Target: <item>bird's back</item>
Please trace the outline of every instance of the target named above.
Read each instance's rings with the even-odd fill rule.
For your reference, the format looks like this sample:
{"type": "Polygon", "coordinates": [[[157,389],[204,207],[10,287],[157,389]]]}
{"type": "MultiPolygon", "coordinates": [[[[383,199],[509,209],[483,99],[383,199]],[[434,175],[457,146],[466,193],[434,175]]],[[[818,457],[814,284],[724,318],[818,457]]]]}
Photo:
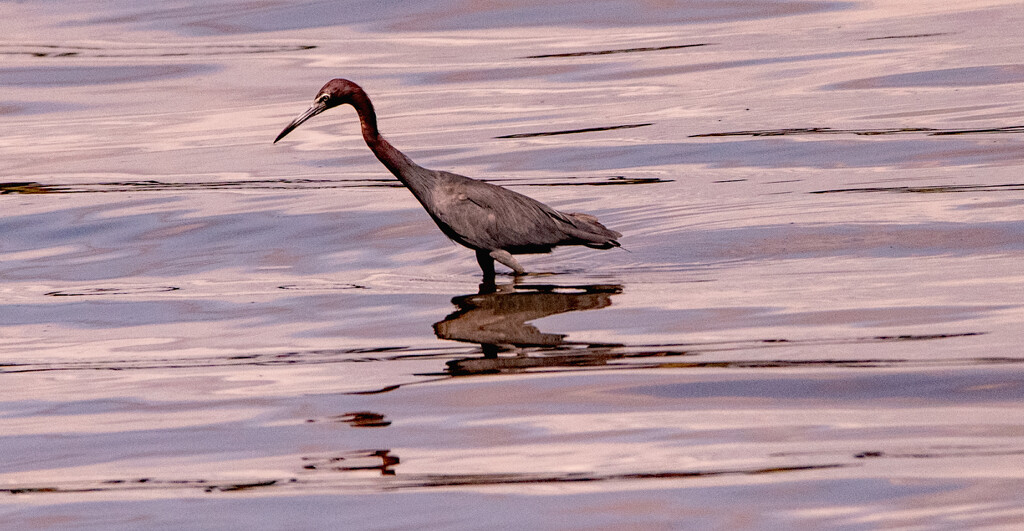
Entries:
{"type": "Polygon", "coordinates": [[[559,245],[581,245],[603,249],[618,246],[617,238],[622,235],[601,225],[595,217],[585,214],[563,213],[524,195],[495,185],[448,172],[431,172],[435,174],[435,185],[426,190],[423,197],[413,191],[444,233],[457,242],[474,249],[505,250],[511,253],[544,253],[559,245]]]}

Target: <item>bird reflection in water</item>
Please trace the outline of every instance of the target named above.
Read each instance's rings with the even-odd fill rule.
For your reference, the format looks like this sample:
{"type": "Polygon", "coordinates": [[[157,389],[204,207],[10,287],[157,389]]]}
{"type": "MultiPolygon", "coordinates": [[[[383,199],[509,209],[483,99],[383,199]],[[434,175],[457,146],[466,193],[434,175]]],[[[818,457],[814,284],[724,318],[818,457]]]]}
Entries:
{"type": "Polygon", "coordinates": [[[564,286],[514,283],[498,285],[486,282],[480,285],[479,293],[456,297],[451,300],[459,309],[434,325],[435,334],[442,339],[480,344],[484,357],[453,360],[447,363],[447,374],[464,375],[519,371],[536,367],[570,366],[601,364],[609,357],[617,357],[607,352],[618,345],[575,342],[567,341],[564,334],[542,332],[528,321],[567,312],[599,309],[611,306],[611,297],[622,292],[622,285],[590,285],[564,286]],[[499,352],[517,352],[515,356],[499,357],[499,352]],[[531,353],[543,353],[543,356],[530,356],[531,353]],[[579,347],[586,347],[581,355],[579,347]]]}

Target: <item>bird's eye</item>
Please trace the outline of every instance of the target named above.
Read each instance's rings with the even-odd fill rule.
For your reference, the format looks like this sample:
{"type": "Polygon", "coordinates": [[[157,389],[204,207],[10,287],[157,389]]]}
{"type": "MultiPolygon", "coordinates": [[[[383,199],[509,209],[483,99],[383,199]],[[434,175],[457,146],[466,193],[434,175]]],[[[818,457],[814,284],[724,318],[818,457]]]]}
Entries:
{"type": "Polygon", "coordinates": [[[315,101],[318,103],[326,103],[330,99],[330,95],[325,93],[318,96],[315,101]]]}

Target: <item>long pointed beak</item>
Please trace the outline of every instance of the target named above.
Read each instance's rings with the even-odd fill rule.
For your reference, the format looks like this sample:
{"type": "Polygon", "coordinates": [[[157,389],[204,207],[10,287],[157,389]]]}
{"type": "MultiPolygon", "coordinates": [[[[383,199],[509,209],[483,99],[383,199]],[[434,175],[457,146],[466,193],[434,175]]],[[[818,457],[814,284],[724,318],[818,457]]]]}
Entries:
{"type": "Polygon", "coordinates": [[[297,117],[281,131],[274,141],[274,143],[280,140],[289,133],[303,123],[313,117],[321,113],[327,109],[326,103],[320,102],[314,102],[307,110],[297,117]]]}

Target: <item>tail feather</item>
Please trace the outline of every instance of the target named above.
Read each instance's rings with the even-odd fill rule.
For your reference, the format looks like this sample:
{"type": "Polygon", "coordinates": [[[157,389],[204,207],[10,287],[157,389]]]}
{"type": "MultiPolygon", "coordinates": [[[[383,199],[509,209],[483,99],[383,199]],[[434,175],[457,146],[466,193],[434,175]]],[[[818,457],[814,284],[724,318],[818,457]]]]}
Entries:
{"type": "Polygon", "coordinates": [[[616,240],[622,236],[620,233],[609,229],[599,222],[595,216],[589,214],[579,213],[564,213],[565,220],[569,222],[574,230],[567,231],[570,235],[583,241],[585,246],[600,249],[606,249],[619,246],[620,245],[616,240]]]}

